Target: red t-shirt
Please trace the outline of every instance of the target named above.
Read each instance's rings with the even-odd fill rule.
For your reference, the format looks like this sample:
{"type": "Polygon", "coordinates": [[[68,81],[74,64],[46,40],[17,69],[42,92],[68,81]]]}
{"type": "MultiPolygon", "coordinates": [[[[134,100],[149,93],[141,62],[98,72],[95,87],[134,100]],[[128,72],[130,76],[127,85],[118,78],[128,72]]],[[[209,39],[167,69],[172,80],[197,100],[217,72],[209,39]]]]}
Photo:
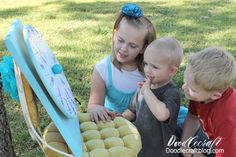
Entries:
{"type": "Polygon", "coordinates": [[[217,157],[236,157],[236,91],[233,87],[229,87],[223,94],[221,98],[212,102],[205,104],[198,102],[194,101],[190,101],[189,105],[189,109],[190,113],[199,117],[201,125],[202,125],[203,129],[207,134],[208,135],[210,140],[214,141],[214,140],[219,142],[219,143],[215,145],[216,151],[220,150],[218,149],[223,149],[225,153],[221,153],[215,152],[217,157]]]}

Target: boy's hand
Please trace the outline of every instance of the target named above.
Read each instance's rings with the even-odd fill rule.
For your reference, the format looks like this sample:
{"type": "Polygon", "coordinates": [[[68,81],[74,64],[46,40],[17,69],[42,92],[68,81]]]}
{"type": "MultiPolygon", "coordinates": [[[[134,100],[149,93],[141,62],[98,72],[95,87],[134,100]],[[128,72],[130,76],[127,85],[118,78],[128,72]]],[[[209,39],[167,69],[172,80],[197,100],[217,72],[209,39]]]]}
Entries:
{"type": "Polygon", "coordinates": [[[142,86],[140,91],[141,93],[142,94],[143,94],[145,90],[149,90],[151,86],[151,80],[147,78],[146,80],[145,78],[145,81],[142,86]]]}

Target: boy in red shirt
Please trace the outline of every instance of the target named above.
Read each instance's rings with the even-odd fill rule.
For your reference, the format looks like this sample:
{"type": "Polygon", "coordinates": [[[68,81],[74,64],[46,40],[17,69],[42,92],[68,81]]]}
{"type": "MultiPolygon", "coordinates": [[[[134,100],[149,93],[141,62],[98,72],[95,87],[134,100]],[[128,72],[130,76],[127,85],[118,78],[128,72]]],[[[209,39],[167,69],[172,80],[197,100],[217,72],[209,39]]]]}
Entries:
{"type": "MultiPolygon", "coordinates": [[[[188,61],[189,61],[184,74],[184,82],[183,89],[186,97],[190,100],[189,105],[189,111],[184,123],[183,131],[181,140],[183,144],[182,146],[183,157],[199,157],[204,155],[194,150],[190,152],[189,146],[184,144],[187,139],[195,134],[200,125],[214,145],[214,149],[213,150],[217,157],[236,157],[236,90],[230,86],[235,78],[236,68],[233,55],[220,48],[214,47],[203,49],[203,50],[197,53],[190,55],[188,61]]],[[[193,145],[201,145],[205,143],[197,142],[193,145]]]]}

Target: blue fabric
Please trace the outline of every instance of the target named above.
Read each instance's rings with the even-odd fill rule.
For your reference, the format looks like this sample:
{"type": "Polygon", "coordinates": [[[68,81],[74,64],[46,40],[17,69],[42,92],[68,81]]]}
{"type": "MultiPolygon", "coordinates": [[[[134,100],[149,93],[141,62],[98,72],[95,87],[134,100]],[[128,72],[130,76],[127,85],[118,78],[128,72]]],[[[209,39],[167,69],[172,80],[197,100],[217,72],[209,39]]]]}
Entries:
{"type": "Polygon", "coordinates": [[[112,82],[112,78],[111,61],[110,56],[108,56],[106,61],[108,69],[108,82],[106,90],[105,105],[106,108],[111,111],[115,112],[122,113],[127,109],[129,104],[130,104],[131,100],[135,93],[135,91],[127,93],[121,91],[115,88],[112,82]]]}
{"type": "Polygon", "coordinates": [[[1,81],[3,86],[3,91],[10,95],[13,100],[19,101],[18,93],[16,83],[14,71],[13,58],[9,56],[3,56],[3,60],[0,63],[0,71],[2,79],[1,81]]]}
{"type": "Polygon", "coordinates": [[[188,109],[186,107],[182,106],[181,105],[179,112],[177,122],[177,124],[182,124],[184,121],[187,115],[188,111],[188,109]]]}

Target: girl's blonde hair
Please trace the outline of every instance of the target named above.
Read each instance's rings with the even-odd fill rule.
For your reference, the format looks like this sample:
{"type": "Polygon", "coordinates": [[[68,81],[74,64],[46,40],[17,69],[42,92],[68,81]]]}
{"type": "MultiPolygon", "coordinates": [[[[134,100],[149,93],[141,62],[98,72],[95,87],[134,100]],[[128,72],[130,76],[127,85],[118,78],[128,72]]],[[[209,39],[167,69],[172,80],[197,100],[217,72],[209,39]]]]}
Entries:
{"type": "MultiPolygon", "coordinates": [[[[113,29],[113,39],[115,33],[119,28],[120,23],[123,18],[125,18],[126,21],[133,26],[137,27],[138,28],[142,28],[147,29],[147,33],[144,39],[144,47],[142,50],[144,51],[148,44],[152,42],[152,41],[156,39],[156,32],[154,27],[150,20],[145,16],[143,15],[140,17],[136,18],[128,16],[121,12],[120,12],[115,22],[113,29]]],[[[143,72],[143,65],[142,67],[143,61],[143,54],[138,54],[138,56],[136,58],[137,65],[138,69],[142,74],[143,72]]],[[[119,62],[116,58],[114,51],[113,49],[112,56],[112,62],[119,70],[121,67],[121,66],[119,62]]]]}
{"type": "Polygon", "coordinates": [[[221,48],[217,47],[208,47],[210,48],[206,48],[199,52],[194,54],[190,54],[188,59],[189,61],[187,67],[193,76],[195,83],[203,88],[204,90],[209,91],[222,91],[226,89],[226,88],[230,86],[235,78],[236,72],[236,66],[234,60],[234,58],[231,53],[228,52],[221,48]]]}

